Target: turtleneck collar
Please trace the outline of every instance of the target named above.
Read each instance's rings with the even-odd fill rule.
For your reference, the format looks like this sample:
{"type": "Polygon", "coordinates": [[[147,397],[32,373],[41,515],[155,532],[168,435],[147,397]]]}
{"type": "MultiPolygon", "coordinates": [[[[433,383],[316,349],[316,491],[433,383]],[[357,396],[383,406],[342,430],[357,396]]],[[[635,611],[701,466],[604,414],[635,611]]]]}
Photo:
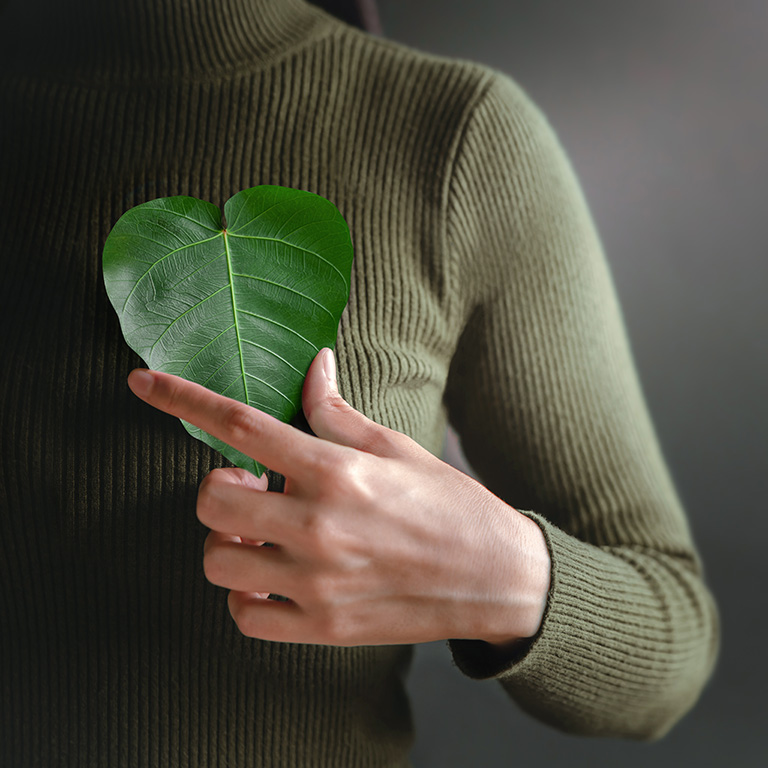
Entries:
{"type": "Polygon", "coordinates": [[[48,73],[89,79],[186,77],[207,76],[237,71],[254,64],[268,64],[313,32],[327,27],[330,17],[318,8],[302,0],[6,0],[0,16],[0,59],[10,70],[48,73]]]}

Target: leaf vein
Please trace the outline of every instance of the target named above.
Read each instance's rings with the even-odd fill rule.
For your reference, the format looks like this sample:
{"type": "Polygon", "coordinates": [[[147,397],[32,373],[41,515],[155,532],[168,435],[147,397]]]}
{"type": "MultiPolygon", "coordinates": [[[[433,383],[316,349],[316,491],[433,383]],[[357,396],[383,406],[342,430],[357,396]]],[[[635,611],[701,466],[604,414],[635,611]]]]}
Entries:
{"type": "MultiPolygon", "coordinates": [[[[236,352],[222,363],[200,386],[206,386],[209,381],[226,365],[235,357],[239,354],[236,352]]],[[[229,388],[230,384],[227,388],[229,388]]]]}
{"type": "MultiPolygon", "coordinates": [[[[281,205],[286,201],[281,200],[266,208],[259,213],[252,219],[244,224],[238,229],[242,229],[248,226],[269,211],[281,205]]],[[[232,234],[236,231],[234,227],[236,223],[239,219],[242,212],[246,207],[246,205],[242,204],[234,223],[228,229],[229,233],[232,234]]]]}
{"type": "Polygon", "coordinates": [[[336,271],[346,287],[348,287],[348,283],[346,278],[339,268],[320,254],[314,251],[310,250],[289,242],[281,238],[277,238],[261,236],[233,235],[233,237],[245,239],[250,239],[272,241],[282,243],[290,247],[314,256],[328,265],[336,271]]]}
{"type": "Polygon", "coordinates": [[[322,309],[334,319],[334,314],[322,304],[309,296],[282,284],[271,281],[261,277],[239,273],[232,273],[232,276],[242,277],[267,283],[291,292],[304,298],[320,307],[322,309]]]}
{"type": "Polygon", "coordinates": [[[148,355],[151,355],[154,349],[164,335],[183,317],[228,287],[226,285],[206,297],[197,303],[181,314],[168,325],[149,350],[148,355]]]}
{"type": "Polygon", "coordinates": [[[219,233],[221,232],[221,230],[210,227],[204,224],[198,220],[175,211],[167,209],[158,209],[166,213],[180,217],[188,220],[194,223],[207,230],[219,233]]]}
{"type": "Polygon", "coordinates": [[[192,356],[186,364],[182,370],[178,375],[181,376],[187,369],[194,359],[206,349],[212,345],[219,337],[233,328],[235,324],[233,324],[222,331],[218,334],[192,356]]]}
{"type": "Polygon", "coordinates": [[[227,254],[223,253],[217,256],[213,259],[205,263],[195,270],[189,274],[184,277],[179,281],[170,288],[172,289],[176,289],[179,285],[187,280],[198,272],[227,254]]]}
{"type": "Polygon", "coordinates": [[[253,379],[258,381],[264,384],[276,392],[293,406],[295,404],[287,396],[278,389],[264,380],[252,374],[246,372],[245,375],[246,376],[253,379]]]}
{"type": "Polygon", "coordinates": [[[301,376],[303,376],[300,370],[295,367],[291,363],[281,356],[272,350],[268,348],[251,341],[247,339],[243,339],[244,342],[251,345],[264,350],[271,354],[283,362],[295,371],[301,376]]]}
{"type": "Polygon", "coordinates": [[[240,312],[247,315],[264,320],[288,331],[294,334],[311,346],[317,353],[321,350],[302,334],[291,328],[282,324],[271,318],[241,309],[240,312]]]}
{"type": "MultiPolygon", "coordinates": [[[[219,393],[223,396],[225,392],[226,392],[236,383],[240,381],[244,382],[242,376],[238,375],[232,382],[219,393]]],[[[247,387],[245,387],[246,397],[246,401],[248,398],[247,387]]],[[[249,405],[251,403],[245,403],[249,405]]]]}
{"type": "MultiPolygon", "coordinates": [[[[135,291],[144,279],[144,278],[148,276],[154,267],[172,255],[181,251],[187,248],[202,244],[202,243],[209,242],[217,237],[222,236],[219,234],[216,236],[203,240],[188,244],[177,249],[171,251],[152,263],[150,267],[139,278],[126,299],[122,311],[124,312],[128,302],[135,291]]],[[[145,237],[141,236],[142,238],[163,246],[163,244],[145,237]]]]}

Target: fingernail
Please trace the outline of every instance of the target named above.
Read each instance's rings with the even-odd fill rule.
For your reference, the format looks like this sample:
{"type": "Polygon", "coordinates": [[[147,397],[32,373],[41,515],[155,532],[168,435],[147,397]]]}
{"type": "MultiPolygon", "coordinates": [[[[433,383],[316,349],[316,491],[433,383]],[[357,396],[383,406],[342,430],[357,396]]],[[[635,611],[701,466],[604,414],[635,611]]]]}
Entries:
{"type": "Polygon", "coordinates": [[[337,389],[337,383],[335,359],[333,351],[329,348],[325,348],[323,351],[323,365],[326,378],[333,389],[337,389]]]}
{"type": "Polygon", "coordinates": [[[128,381],[129,386],[134,393],[139,396],[144,397],[148,395],[153,385],[153,378],[151,374],[145,370],[141,369],[135,369],[129,374],[128,381]]]}

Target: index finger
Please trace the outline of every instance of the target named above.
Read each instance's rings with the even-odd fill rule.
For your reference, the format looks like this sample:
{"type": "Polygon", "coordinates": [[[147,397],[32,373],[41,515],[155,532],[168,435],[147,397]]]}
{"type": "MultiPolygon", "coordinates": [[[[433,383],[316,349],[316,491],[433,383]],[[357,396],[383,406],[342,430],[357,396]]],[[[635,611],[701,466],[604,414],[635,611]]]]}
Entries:
{"type": "Polygon", "coordinates": [[[128,376],[128,385],[135,394],[153,407],[180,418],[198,427],[273,470],[287,476],[294,477],[315,464],[322,441],[240,401],[217,394],[203,386],[172,374],[135,368],[128,376]]]}

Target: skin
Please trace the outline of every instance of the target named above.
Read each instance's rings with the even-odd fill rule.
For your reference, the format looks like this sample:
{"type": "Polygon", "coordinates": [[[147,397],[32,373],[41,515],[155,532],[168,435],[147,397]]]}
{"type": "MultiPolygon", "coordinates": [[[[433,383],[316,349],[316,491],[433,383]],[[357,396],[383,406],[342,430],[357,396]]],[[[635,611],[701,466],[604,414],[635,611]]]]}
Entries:
{"type": "Polygon", "coordinates": [[[550,583],[550,559],[541,528],[467,475],[436,458],[408,436],[375,423],[351,407],[337,392],[334,353],[324,348],[313,361],[303,385],[302,405],[314,437],[251,407],[173,375],[136,368],[128,377],[129,388],[149,405],[198,426],[286,477],[284,493],[267,492],[267,474],[259,478],[239,468],[214,469],[201,482],[197,502],[197,518],[211,530],[204,547],[203,568],[209,582],[227,589],[230,613],[243,635],[273,641],[344,646],[417,643],[454,638],[479,639],[491,644],[498,653],[509,652],[540,629],[550,583]],[[271,592],[286,596],[288,602],[266,599],[271,592]]]}

